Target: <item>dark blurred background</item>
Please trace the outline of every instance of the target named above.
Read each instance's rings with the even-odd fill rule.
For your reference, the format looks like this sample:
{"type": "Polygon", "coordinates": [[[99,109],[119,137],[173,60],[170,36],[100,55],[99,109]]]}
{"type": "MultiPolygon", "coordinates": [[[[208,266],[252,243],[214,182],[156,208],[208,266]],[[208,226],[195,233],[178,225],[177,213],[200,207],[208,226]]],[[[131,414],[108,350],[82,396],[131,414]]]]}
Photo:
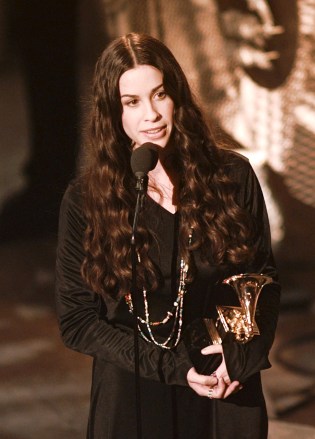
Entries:
{"type": "Polygon", "coordinates": [[[60,342],[54,310],[54,265],[59,204],[63,193],[75,170],[81,142],[81,130],[89,103],[91,79],[97,57],[110,39],[129,31],[139,31],[149,33],[163,40],[177,57],[209,119],[214,125],[222,142],[235,140],[233,147],[249,158],[261,182],[269,211],[274,250],[283,286],[283,292],[278,333],[271,355],[274,368],[262,374],[271,422],[270,438],[315,438],[315,356],[314,288],[315,267],[315,0],[103,0],[68,0],[61,2],[50,0],[0,0],[0,304],[1,349],[0,364],[0,436],[4,439],[28,439],[47,438],[73,439],[84,437],[89,395],[91,359],[63,348],[60,342]]]}

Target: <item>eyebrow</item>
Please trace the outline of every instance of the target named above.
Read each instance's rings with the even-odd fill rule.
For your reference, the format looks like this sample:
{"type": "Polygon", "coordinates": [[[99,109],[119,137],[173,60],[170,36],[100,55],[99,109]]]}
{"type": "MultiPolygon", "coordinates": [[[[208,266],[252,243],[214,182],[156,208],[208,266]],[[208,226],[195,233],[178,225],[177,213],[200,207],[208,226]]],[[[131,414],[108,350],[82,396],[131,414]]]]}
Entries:
{"type": "MultiPolygon", "coordinates": [[[[159,89],[165,85],[162,82],[161,84],[156,87],[155,87],[151,90],[151,94],[155,92],[159,89]]],[[[127,97],[129,98],[133,98],[138,96],[136,95],[129,94],[125,94],[120,96],[122,97],[121,98],[127,97]]]]}

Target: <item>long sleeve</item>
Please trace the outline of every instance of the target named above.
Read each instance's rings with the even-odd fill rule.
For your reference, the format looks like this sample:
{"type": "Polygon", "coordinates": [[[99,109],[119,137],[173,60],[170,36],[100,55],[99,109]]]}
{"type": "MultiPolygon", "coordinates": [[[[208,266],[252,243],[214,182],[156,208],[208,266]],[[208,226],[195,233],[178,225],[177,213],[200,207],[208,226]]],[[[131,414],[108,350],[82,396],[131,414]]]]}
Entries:
{"type": "Polygon", "coordinates": [[[265,274],[271,276],[274,282],[265,286],[262,291],[258,301],[257,314],[256,320],[260,330],[260,335],[255,337],[246,344],[240,344],[236,342],[223,344],[223,349],[228,371],[232,380],[237,380],[243,382],[252,375],[259,371],[270,367],[268,355],[274,339],[277,324],[280,300],[280,287],[272,253],[269,223],[265,204],[262,192],[259,183],[255,174],[248,162],[245,168],[246,174],[243,179],[240,194],[240,201],[243,206],[250,211],[256,220],[258,226],[257,251],[252,263],[246,267],[246,272],[259,273],[265,274]]]}
{"type": "MultiPolygon", "coordinates": [[[[101,296],[90,291],[83,282],[80,272],[80,268],[84,255],[82,244],[82,239],[85,226],[83,218],[79,194],[72,184],[67,191],[61,204],[56,270],[56,307],[61,335],[66,346],[72,349],[112,363],[125,370],[134,372],[134,346],[132,329],[119,325],[111,325],[106,318],[105,304],[101,296]]],[[[145,378],[164,382],[170,384],[187,385],[186,374],[192,366],[184,346],[181,342],[174,351],[166,351],[152,343],[148,343],[139,336],[140,370],[140,375],[145,378]]]]}

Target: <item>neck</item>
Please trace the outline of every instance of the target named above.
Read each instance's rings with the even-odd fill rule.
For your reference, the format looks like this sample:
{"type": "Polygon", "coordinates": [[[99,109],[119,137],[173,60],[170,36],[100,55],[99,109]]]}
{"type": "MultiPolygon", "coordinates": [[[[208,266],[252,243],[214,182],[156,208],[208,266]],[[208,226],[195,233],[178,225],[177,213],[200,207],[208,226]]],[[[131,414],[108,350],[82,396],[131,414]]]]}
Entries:
{"type": "Polygon", "coordinates": [[[148,188],[148,195],[152,198],[163,207],[168,210],[172,213],[176,212],[177,208],[178,175],[173,168],[167,170],[159,160],[154,170],[150,171],[148,175],[149,179],[148,188]]]}

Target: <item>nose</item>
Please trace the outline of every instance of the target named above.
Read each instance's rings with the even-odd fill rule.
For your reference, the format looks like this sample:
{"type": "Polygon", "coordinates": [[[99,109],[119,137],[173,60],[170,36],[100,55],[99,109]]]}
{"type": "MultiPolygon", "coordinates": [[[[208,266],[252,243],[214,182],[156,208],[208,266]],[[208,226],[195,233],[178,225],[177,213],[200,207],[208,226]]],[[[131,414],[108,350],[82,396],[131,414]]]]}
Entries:
{"type": "Polygon", "coordinates": [[[145,120],[148,121],[155,121],[160,119],[161,117],[160,113],[158,111],[155,105],[150,101],[145,106],[145,120]]]}

